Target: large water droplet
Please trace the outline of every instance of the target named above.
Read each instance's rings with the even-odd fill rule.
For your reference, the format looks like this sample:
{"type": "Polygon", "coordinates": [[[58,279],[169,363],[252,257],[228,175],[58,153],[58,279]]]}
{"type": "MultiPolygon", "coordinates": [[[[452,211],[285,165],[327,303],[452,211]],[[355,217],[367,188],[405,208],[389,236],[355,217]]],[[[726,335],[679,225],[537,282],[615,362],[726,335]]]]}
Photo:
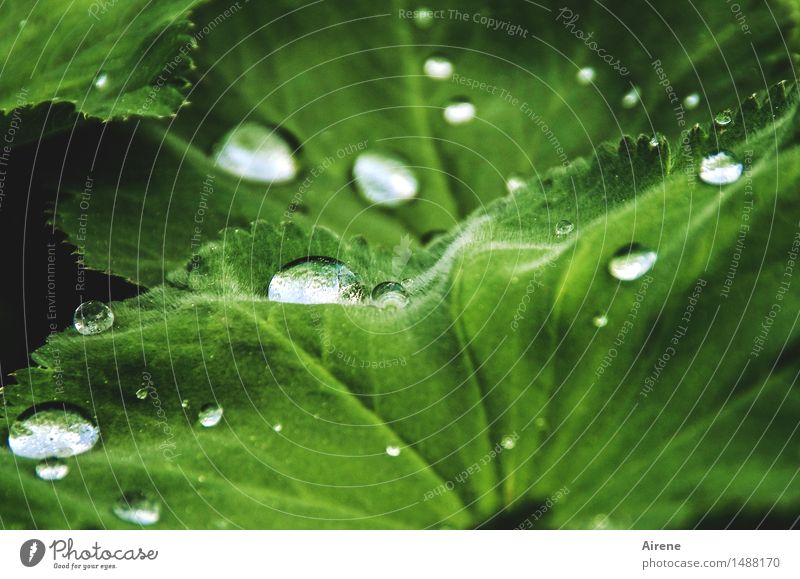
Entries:
{"type": "Polygon", "coordinates": [[[75,311],[73,321],[75,329],[82,335],[92,335],[101,333],[111,328],[114,322],[114,315],[111,309],[104,303],[97,301],[88,301],[79,305],[75,311]]]}
{"type": "Polygon", "coordinates": [[[28,410],[19,416],[9,430],[9,447],[15,455],[27,458],[40,459],[55,457],[68,457],[90,451],[100,438],[100,429],[86,418],[79,408],[63,403],[52,403],[28,410]]]}
{"type": "Polygon", "coordinates": [[[399,158],[385,153],[367,151],[358,155],[353,168],[353,173],[356,187],[360,193],[368,202],[383,206],[396,206],[413,198],[418,194],[419,185],[416,176],[406,163],[399,158]]]}
{"type": "Polygon", "coordinates": [[[693,110],[699,106],[701,98],[698,93],[691,93],[685,97],[683,103],[684,107],[688,110],[693,110]]]}
{"type": "Polygon", "coordinates": [[[555,231],[557,237],[564,237],[570,234],[574,230],[575,226],[571,221],[567,220],[561,220],[556,224],[555,231]]]}
{"type": "Polygon", "coordinates": [[[268,297],[271,301],[302,304],[353,303],[360,301],[363,297],[363,287],[358,276],[343,263],[335,259],[319,256],[311,256],[293,261],[282,268],[271,280],[268,289],[268,297]]]}
{"type": "Polygon", "coordinates": [[[270,184],[284,184],[292,181],[297,177],[299,165],[294,156],[292,148],[277,131],[256,123],[248,122],[242,124],[230,131],[214,149],[214,159],[217,165],[226,171],[238,177],[255,182],[270,184]]]}
{"type": "Polygon", "coordinates": [[[409,297],[403,285],[397,282],[392,281],[379,283],[373,290],[371,296],[375,305],[383,309],[392,310],[401,309],[407,306],[409,301],[409,297]]]}
{"type": "Polygon", "coordinates": [[[425,75],[432,79],[439,80],[446,80],[451,78],[454,71],[454,67],[451,61],[443,56],[435,55],[426,59],[423,68],[425,75]]]}
{"type": "Polygon", "coordinates": [[[391,457],[396,457],[400,455],[401,453],[401,448],[398,446],[394,445],[390,445],[386,447],[386,454],[391,457]]]}
{"type": "Polygon", "coordinates": [[[585,86],[591,84],[594,80],[596,76],[596,72],[594,68],[590,67],[584,67],[579,70],[576,76],[577,80],[580,84],[585,86]]]}
{"type": "Polygon", "coordinates": [[[622,106],[627,109],[631,109],[635,107],[639,104],[640,100],[640,93],[638,88],[634,87],[623,97],[622,102],[622,106]]]}
{"type": "Polygon", "coordinates": [[[216,404],[211,403],[203,405],[201,408],[198,415],[198,421],[201,426],[208,428],[216,426],[221,420],[223,416],[223,408],[216,404]]]}
{"type": "Polygon", "coordinates": [[[721,151],[704,157],[701,163],[699,176],[702,181],[708,184],[715,185],[723,185],[732,183],[738,180],[742,175],[743,171],[743,167],[742,163],[738,162],[732,154],[724,151],[721,151]]]}
{"type": "Polygon", "coordinates": [[[139,491],[125,493],[114,505],[113,508],[113,513],[120,519],[126,522],[142,525],[151,525],[157,523],[160,518],[161,505],[157,500],[139,491]]]}
{"type": "Polygon", "coordinates": [[[613,277],[623,281],[632,281],[640,278],[649,272],[655,264],[657,258],[657,254],[636,244],[633,244],[619,251],[609,262],[609,271],[613,277]]]}
{"type": "Polygon", "coordinates": [[[69,467],[65,461],[56,458],[44,459],[36,465],[35,469],[37,477],[43,480],[50,481],[55,481],[64,479],[69,472],[69,467]]]}
{"type": "Polygon", "coordinates": [[[470,122],[476,117],[476,108],[470,101],[464,98],[459,98],[452,101],[444,108],[443,115],[445,120],[448,124],[456,126],[465,124],[470,122]]]}

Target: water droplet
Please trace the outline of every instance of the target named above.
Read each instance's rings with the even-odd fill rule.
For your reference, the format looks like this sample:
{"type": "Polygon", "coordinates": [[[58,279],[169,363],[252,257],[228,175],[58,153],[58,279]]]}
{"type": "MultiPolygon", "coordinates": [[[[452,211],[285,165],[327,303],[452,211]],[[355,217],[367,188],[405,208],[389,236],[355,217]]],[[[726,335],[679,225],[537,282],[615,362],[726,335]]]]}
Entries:
{"type": "Polygon", "coordinates": [[[596,72],[594,68],[590,67],[584,67],[579,70],[576,76],[577,80],[580,84],[585,86],[591,84],[594,80],[596,76],[596,72]]]}
{"type": "Polygon", "coordinates": [[[608,319],[607,315],[603,313],[599,313],[593,317],[592,321],[593,325],[597,328],[604,328],[608,323],[608,319]]]}
{"type": "Polygon", "coordinates": [[[256,123],[248,122],[240,125],[229,132],[214,149],[214,160],[219,167],[234,175],[254,182],[270,184],[284,184],[293,181],[298,175],[299,165],[293,154],[293,149],[277,131],[256,123]]]}
{"type": "Polygon", "coordinates": [[[608,515],[600,513],[593,518],[591,524],[592,527],[597,530],[609,528],[609,522],[608,515]]]}
{"type": "Polygon", "coordinates": [[[456,126],[465,124],[470,122],[476,117],[476,108],[468,99],[460,98],[452,101],[444,108],[443,115],[446,122],[451,125],[456,126]]]}
{"type": "Polygon", "coordinates": [[[388,281],[378,284],[372,291],[371,297],[375,305],[380,308],[390,310],[402,309],[408,305],[409,297],[404,287],[400,283],[388,281]]]}
{"type": "Polygon", "coordinates": [[[268,289],[268,297],[271,301],[302,304],[351,303],[359,302],[363,297],[364,289],[358,276],[340,261],[327,257],[311,256],[293,261],[282,268],[270,281],[268,289]]]}
{"type": "Polygon", "coordinates": [[[640,92],[638,87],[633,87],[629,92],[625,94],[622,100],[622,106],[627,109],[631,109],[635,107],[639,104],[640,100],[640,92]]]}
{"type": "Polygon", "coordinates": [[[155,499],[150,497],[139,491],[125,493],[113,506],[113,513],[120,519],[126,522],[142,525],[151,525],[157,523],[160,518],[161,504],[155,499]]]}
{"type": "Polygon", "coordinates": [[[20,29],[24,28],[27,24],[27,19],[22,19],[24,20],[20,20],[18,24],[20,29]]]}
{"type": "Polygon", "coordinates": [[[728,126],[733,122],[733,118],[732,113],[728,110],[724,110],[726,111],[722,111],[715,116],[714,122],[717,128],[722,129],[726,128],[728,126]]]}
{"type": "Polygon", "coordinates": [[[114,322],[114,315],[111,309],[104,303],[97,301],[88,301],[79,305],[75,311],[73,321],[75,329],[82,335],[92,335],[101,333],[111,328],[114,322]]]}
{"type": "Polygon", "coordinates": [[[516,444],[516,439],[512,436],[508,435],[503,437],[501,441],[501,445],[504,449],[509,450],[513,449],[516,444]]]}
{"type": "Polygon", "coordinates": [[[273,430],[278,433],[279,433],[282,431],[283,427],[281,423],[277,423],[273,426],[273,430]]]}
{"type": "Polygon", "coordinates": [[[526,186],[525,180],[520,176],[515,174],[511,174],[506,180],[506,186],[507,190],[511,195],[525,188],[526,186]]]}
{"type": "Polygon", "coordinates": [[[396,457],[400,455],[401,453],[401,448],[398,446],[394,445],[390,445],[386,447],[386,454],[391,457],[396,457]]]}
{"type": "Polygon", "coordinates": [[[94,447],[100,436],[100,429],[87,419],[79,408],[63,403],[53,403],[40,406],[38,410],[33,407],[21,414],[10,428],[8,441],[11,451],[18,456],[35,459],[58,457],[64,458],[86,452],[94,447]]]}
{"type": "Polygon", "coordinates": [[[142,387],[136,391],[136,396],[139,400],[143,400],[147,398],[149,390],[149,388],[147,387],[142,387]]]}
{"type": "Polygon", "coordinates": [[[446,80],[452,77],[454,70],[452,62],[443,56],[435,55],[426,59],[423,68],[425,75],[431,79],[440,80],[446,80]]]}
{"type": "Polygon", "coordinates": [[[42,480],[51,481],[63,480],[69,472],[69,467],[65,461],[56,458],[44,459],[36,465],[35,470],[37,476],[42,480]]]}
{"type": "Polygon", "coordinates": [[[421,7],[414,11],[414,21],[418,28],[423,29],[427,29],[431,27],[434,21],[434,11],[430,8],[425,7],[421,7]]]}
{"type": "Polygon", "coordinates": [[[571,221],[565,220],[561,220],[556,224],[555,231],[557,237],[563,237],[568,235],[574,230],[575,226],[571,221]]]}
{"type": "Polygon", "coordinates": [[[686,96],[683,102],[684,107],[688,110],[692,110],[698,107],[700,103],[701,98],[698,93],[693,93],[686,96]]]}
{"type": "Polygon", "coordinates": [[[181,403],[182,408],[188,408],[190,403],[188,399],[184,399],[181,403]]]}
{"type": "Polygon", "coordinates": [[[609,262],[609,271],[614,278],[623,281],[632,281],[640,278],[649,272],[655,264],[657,258],[657,254],[636,244],[633,244],[619,251],[609,262]]]}
{"type": "Polygon", "coordinates": [[[356,187],[360,193],[368,202],[387,207],[396,206],[413,198],[418,194],[419,184],[414,172],[400,158],[384,153],[368,151],[360,154],[354,163],[353,172],[356,187]]]}
{"type": "Polygon", "coordinates": [[[108,87],[109,81],[109,77],[107,73],[101,72],[96,76],[94,83],[94,87],[99,90],[103,90],[108,87]]]}
{"type": "Polygon", "coordinates": [[[699,177],[705,183],[712,185],[723,185],[736,182],[742,175],[744,167],[731,153],[721,151],[704,157],[701,163],[699,177]]]}
{"type": "Polygon", "coordinates": [[[223,408],[217,404],[209,403],[201,407],[198,416],[198,420],[201,426],[208,428],[216,426],[221,421],[223,414],[223,408]]]}

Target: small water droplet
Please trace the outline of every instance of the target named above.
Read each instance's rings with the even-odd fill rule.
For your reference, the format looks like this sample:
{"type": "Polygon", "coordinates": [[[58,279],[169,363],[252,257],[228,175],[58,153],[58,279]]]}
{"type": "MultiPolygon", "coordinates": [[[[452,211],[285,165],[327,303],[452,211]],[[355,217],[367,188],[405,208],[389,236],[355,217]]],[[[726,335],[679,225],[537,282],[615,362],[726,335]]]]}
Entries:
{"type": "Polygon", "coordinates": [[[625,94],[622,100],[622,106],[627,109],[631,109],[635,107],[639,104],[640,100],[640,92],[638,87],[633,87],[629,92],[625,94]]]}
{"type": "Polygon", "coordinates": [[[605,529],[609,528],[609,522],[608,515],[602,513],[593,517],[591,525],[595,530],[605,529]]]}
{"type": "Polygon", "coordinates": [[[607,315],[603,313],[599,313],[593,317],[592,321],[593,325],[597,328],[602,328],[606,327],[609,321],[607,315]]]}
{"type": "Polygon", "coordinates": [[[506,188],[509,193],[513,194],[525,188],[526,187],[526,183],[523,177],[515,174],[511,174],[506,180],[506,188]]]}
{"type": "Polygon", "coordinates": [[[113,513],[120,519],[126,522],[142,525],[151,525],[157,523],[160,518],[161,505],[157,500],[139,491],[125,493],[113,506],[113,513]]]}
{"type": "Polygon", "coordinates": [[[454,67],[451,61],[445,57],[440,55],[435,55],[427,58],[423,66],[423,70],[426,76],[435,80],[446,80],[451,78],[454,72],[454,67]]]}
{"type": "Polygon", "coordinates": [[[223,416],[223,408],[216,404],[210,403],[202,406],[198,414],[198,421],[201,426],[208,428],[216,426],[221,420],[223,416]]]}
{"type": "Polygon", "coordinates": [[[516,439],[512,436],[508,435],[503,437],[501,441],[501,445],[504,449],[509,450],[513,449],[516,444],[516,439]]]}
{"type": "Polygon", "coordinates": [[[88,301],[79,305],[75,311],[73,321],[75,329],[82,335],[92,335],[101,333],[111,328],[114,322],[114,315],[111,309],[104,303],[97,301],[88,301]]]}
{"type": "Polygon", "coordinates": [[[564,237],[570,234],[574,230],[575,226],[571,221],[567,220],[561,220],[556,224],[555,231],[557,237],[564,237]]]}
{"type": "Polygon", "coordinates": [[[278,433],[279,433],[282,431],[283,427],[281,423],[277,423],[273,426],[273,430],[278,433]]]}
{"type": "Polygon", "coordinates": [[[388,281],[376,285],[371,294],[372,299],[375,305],[380,308],[390,310],[402,309],[408,305],[409,297],[403,285],[397,282],[388,281]]]}
{"type": "Polygon", "coordinates": [[[717,128],[724,129],[733,123],[733,118],[732,113],[728,110],[724,110],[726,111],[722,111],[715,116],[714,122],[717,128]]]}
{"type": "Polygon", "coordinates": [[[17,456],[35,459],[44,459],[54,457],[64,458],[83,453],[92,449],[100,438],[100,429],[85,417],[81,409],[65,403],[50,403],[36,408],[32,407],[19,416],[10,428],[8,441],[11,451],[17,456]]]}
{"type": "Polygon", "coordinates": [[[596,76],[596,72],[594,68],[590,67],[584,67],[579,70],[576,76],[577,80],[580,84],[585,86],[591,84],[594,80],[596,76]]]}
{"type": "Polygon", "coordinates": [[[398,446],[394,445],[390,445],[386,447],[386,454],[391,457],[396,457],[400,455],[401,453],[401,448],[398,446]]]}
{"type": "Polygon", "coordinates": [[[683,103],[684,107],[688,110],[692,110],[698,107],[700,103],[701,98],[699,93],[691,93],[685,97],[683,103]]]}
{"type": "Polygon", "coordinates": [[[24,20],[20,20],[18,24],[20,29],[24,28],[27,24],[27,19],[22,19],[24,20]]]}
{"type": "Polygon", "coordinates": [[[724,151],[721,151],[704,157],[701,163],[699,177],[705,183],[712,185],[723,185],[736,182],[742,175],[744,167],[732,154],[724,151]]]}
{"type": "Polygon", "coordinates": [[[444,108],[443,115],[446,122],[451,125],[456,126],[465,124],[470,122],[476,117],[476,108],[470,101],[464,98],[459,98],[452,101],[444,108]]]}
{"type": "Polygon", "coordinates": [[[147,398],[149,390],[149,388],[147,387],[142,387],[136,391],[136,396],[139,400],[143,400],[147,398]]]}
{"type": "Polygon", "coordinates": [[[228,132],[214,149],[213,156],[217,165],[232,175],[255,182],[270,184],[286,184],[296,179],[300,167],[294,156],[293,149],[277,131],[256,123],[248,122],[240,125],[228,132]]]}
{"type": "Polygon", "coordinates": [[[94,83],[94,87],[99,90],[103,90],[108,87],[109,83],[109,76],[106,72],[101,72],[96,76],[94,83]]]}
{"type": "Polygon", "coordinates": [[[650,271],[654,265],[657,259],[657,254],[636,244],[633,244],[620,250],[609,262],[609,271],[614,278],[623,281],[631,281],[639,279],[650,271]]]}
{"type": "Polygon", "coordinates": [[[69,467],[65,461],[55,458],[51,458],[49,459],[44,459],[36,465],[35,470],[37,477],[42,480],[51,481],[63,480],[69,472],[69,467]]]}
{"type": "Polygon", "coordinates": [[[182,408],[188,408],[190,403],[188,399],[184,399],[181,403],[182,408]]]}
{"type": "Polygon", "coordinates": [[[434,12],[431,8],[425,7],[420,7],[414,11],[414,21],[418,28],[423,29],[427,29],[431,27],[434,21],[435,16],[434,12]]]}
{"type": "Polygon", "coordinates": [[[356,187],[362,196],[369,202],[377,205],[389,207],[396,206],[413,198],[418,194],[419,184],[417,178],[406,162],[395,156],[383,152],[366,151],[358,156],[354,164],[353,173],[356,187]]]}
{"type": "Polygon", "coordinates": [[[357,274],[353,272],[343,263],[335,259],[319,256],[310,256],[293,261],[282,268],[270,281],[268,289],[268,300],[279,302],[305,304],[346,303],[355,303],[363,298],[364,289],[357,274]]]}

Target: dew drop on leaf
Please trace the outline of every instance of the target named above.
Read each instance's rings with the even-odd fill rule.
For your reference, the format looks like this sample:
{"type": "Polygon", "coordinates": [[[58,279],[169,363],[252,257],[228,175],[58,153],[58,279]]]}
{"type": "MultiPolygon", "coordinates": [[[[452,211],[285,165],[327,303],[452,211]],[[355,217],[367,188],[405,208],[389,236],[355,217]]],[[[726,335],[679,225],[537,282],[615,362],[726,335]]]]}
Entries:
{"type": "Polygon", "coordinates": [[[434,13],[432,9],[427,7],[420,7],[414,11],[414,21],[417,27],[421,29],[427,29],[431,27],[434,21],[434,13]]]}
{"type": "Polygon", "coordinates": [[[76,308],[73,319],[75,329],[82,335],[92,335],[101,333],[111,328],[114,322],[114,315],[111,309],[104,303],[97,301],[89,301],[83,303],[76,308]]]}
{"type": "Polygon", "coordinates": [[[699,93],[691,93],[685,97],[683,103],[684,107],[688,110],[692,110],[698,107],[700,103],[701,98],[699,93]]]}
{"type": "Polygon", "coordinates": [[[456,126],[466,124],[472,121],[476,115],[476,109],[473,103],[464,98],[453,99],[444,109],[443,115],[446,122],[451,125],[456,126]]]}
{"type": "Polygon", "coordinates": [[[38,410],[33,407],[21,414],[10,428],[8,441],[11,451],[17,456],[35,459],[44,459],[54,457],[64,458],[83,453],[92,449],[100,438],[100,429],[85,417],[83,411],[76,407],[62,403],[52,403],[47,405],[40,406],[38,410]]]}
{"type": "Polygon", "coordinates": [[[96,76],[94,83],[94,87],[99,90],[103,90],[107,88],[109,84],[109,76],[106,72],[101,72],[96,76]]]}
{"type": "Polygon", "coordinates": [[[630,109],[634,108],[639,104],[640,100],[640,93],[638,88],[634,87],[627,93],[623,96],[622,103],[623,108],[630,109]]]}
{"type": "Polygon", "coordinates": [[[43,460],[36,465],[35,470],[37,477],[42,480],[51,481],[63,480],[69,472],[69,467],[65,461],[57,458],[50,458],[43,460]]]}
{"type": "Polygon", "coordinates": [[[387,281],[376,285],[371,294],[373,302],[379,308],[390,310],[402,309],[408,305],[409,299],[408,295],[403,285],[397,282],[387,281]]]}
{"type": "Polygon", "coordinates": [[[281,423],[276,423],[275,425],[274,423],[273,429],[275,432],[280,433],[283,429],[283,427],[281,423]]]}
{"type": "Polygon", "coordinates": [[[714,123],[717,128],[723,129],[732,124],[733,118],[731,112],[726,110],[719,113],[715,116],[714,123]]]}
{"type": "Polygon", "coordinates": [[[619,251],[609,262],[609,271],[614,278],[623,281],[631,281],[639,279],[650,271],[654,265],[657,259],[657,254],[653,251],[644,248],[635,243],[619,251]]]}
{"type": "Polygon", "coordinates": [[[419,184],[417,178],[406,162],[395,156],[386,153],[367,151],[358,156],[354,164],[353,173],[356,187],[360,194],[369,202],[377,205],[390,207],[395,206],[414,198],[418,194],[419,184]]]}
{"type": "Polygon", "coordinates": [[[570,234],[574,230],[575,226],[571,221],[567,220],[561,220],[556,224],[555,231],[557,237],[564,237],[570,234]]]}
{"type": "Polygon", "coordinates": [[[423,70],[426,76],[435,80],[446,80],[451,78],[454,71],[454,67],[451,61],[443,56],[435,55],[427,58],[423,66],[423,70]]]}
{"type": "Polygon", "coordinates": [[[524,178],[516,174],[512,174],[507,177],[506,182],[506,188],[509,194],[513,194],[525,188],[526,184],[524,178]]]}
{"type": "Polygon", "coordinates": [[[509,450],[513,449],[516,444],[516,439],[512,436],[508,435],[501,438],[501,445],[504,449],[509,450]]]}
{"type": "Polygon", "coordinates": [[[730,153],[723,151],[708,155],[701,161],[699,177],[705,183],[713,185],[723,185],[736,182],[742,176],[743,170],[743,165],[730,153]]]}
{"type": "Polygon", "coordinates": [[[608,318],[606,314],[602,313],[598,313],[593,317],[592,321],[593,325],[597,328],[604,328],[608,323],[608,318]]]}
{"type": "Polygon", "coordinates": [[[300,167],[294,156],[293,149],[276,130],[253,122],[246,122],[229,131],[214,149],[213,155],[215,163],[228,173],[249,181],[268,184],[286,184],[296,179],[300,167]]]}
{"type": "Polygon", "coordinates": [[[398,446],[394,445],[390,445],[386,447],[386,454],[391,457],[396,457],[400,455],[401,453],[401,448],[398,446]]]}
{"type": "Polygon", "coordinates": [[[289,303],[303,304],[356,303],[363,298],[364,289],[358,276],[343,263],[333,258],[318,256],[310,256],[293,261],[282,268],[270,281],[268,289],[268,297],[270,301],[289,303]]]}
{"type": "Polygon", "coordinates": [[[149,389],[146,387],[142,387],[136,391],[136,396],[139,400],[143,400],[147,398],[149,389]]]}
{"type": "Polygon", "coordinates": [[[116,501],[113,507],[113,513],[120,519],[126,522],[142,525],[151,525],[157,523],[160,518],[161,505],[157,500],[139,491],[134,491],[126,493],[116,501]]]}
{"type": "Polygon", "coordinates": [[[594,68],[590,67],[584,67],[579,70],[576,76],[578,83],[585,86],[591,84],[594,80],[596,76],[596,72],[594,68]]]}
{"type": "Polygon", "coordinates": [[[202,406],[198,414],[198,421],[201,426],[208,428],[216,426],[221,421],[223,414],[223,408],[216,404],[210,403],[202,406]]]}

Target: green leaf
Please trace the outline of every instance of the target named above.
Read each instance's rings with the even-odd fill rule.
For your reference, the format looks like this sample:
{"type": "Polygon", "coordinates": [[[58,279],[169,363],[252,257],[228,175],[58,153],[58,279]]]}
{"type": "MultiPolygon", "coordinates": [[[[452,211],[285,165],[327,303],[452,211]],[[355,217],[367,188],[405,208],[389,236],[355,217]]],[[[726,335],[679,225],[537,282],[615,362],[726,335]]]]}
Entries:
{"type": "MultiPolygon", "coordinates": [[[[468,214],[505,193],[507,178],[514,173],[539,180],[551,166],[596,154],[597,144],[639,132],[665,134],[673,139],[696,122],[706,123],[722,108],[744,100],[754,89],[788,76],[795,56],[796,3],[788,1],[773,3],[768,11],[756,0],[738,3],[749,29],[744,30],[727,3],[672,3],[667,6],[640,6],[625,2],[577,2],[569,13],[532,3],[492,3],[463,1],[429,3],[436,15],[431,26],[421,29],[407,13],[418,6],[399,1],[376,7],[374,2],[330,1],[297,7],[291,2],[247,3],[199,41],[191,102],[174,121],[99,129],[70,144],[66,173],[47,186],[61,192],[54,220],[79,248],[88,266],[120,275],[148,287],[162,282],[166,273],[188,261],[198,243],[213,239],[221,228],[265,220],[275,225],[288,218],[310,225],[321,224],[348,238],[359,235],[390,248],[409,234],[417,241],[454,228],[468,214]],[[258,122],[287,136],[303,168],[298,181],[288,185],[257,185],[225,174],[211,159],[211,152],[229,130],[243,122],[258,122]],[[397,153],[413,167],[420,181],[420,199],[390,211],[367,204],[353,189],[351,170],[356,153],[363,147],[397,153]],[[468,97],[476,106],[477,118],[469,124],[451,127],[443,120],[442,108],[455,97],[468,97]],[[423,75],[424,59],[439,53],[452,60],[457,76],[441,82],[423,75]],[[81,200],[88,175],[93,181],[88,230],[83,231],[81,200]],[[595,83],[584,87],[575,77],[584,66],[595,69],[595,83]],[[640,90],[640,104],[628,110],[621,103],[635,85],[640,90]],[[693,110],[677,110],[685,96],[698,93],[701,105],[693,110]],[[609,66],[601,57],[612,54],[621,64],[609,66]],[[203,189],[208,179],[213,182],[213,195],[203,189]],[[646,14],[647,30],[639,31],[646,14]],[[487,28],[490,17],[498,29],[487,28]]],[[[197,30],[204,30],[219,15],[223,2],[203,7],[192,16],[197,30]]]]}
{"type": "Polygon", "coordinates": [[[762,515],[774,510],[791,513],[800,498],[796,483],[797,391],[798,302],[791,291],[800,239],[796,190],[800,182],[796,90],[778,84],[765,97],[748,100],[725,129],[689,131],[683,148],[645,138],[622,140],[617,151],[603,147],[594,158],[551,173],[478,212],[426,250],[380,249],[357,239],[346,241],[325,229],[256,222],[250,230],[227,229],[163,286],[113,307],[118,320],[111,331],[85,338],[70,330],[53,337],[34,357],[38,367],[16,373],[20,384],[4,391],[8,422],[33,403],[64,400],[84,406],[102,428],[102,446],[70,461],[81,474],[52,485],[36,480],[29,462],[0,453],[4,526],[126,526],[110,514],[114,499],[128,489],[155,493],[164,504],[161,526],[275,528],[480,526],[510,512],[525,527],[686,527],[708,515],[734,508],[762,515]],[[294,305],[266,300],[266,285],[283,264],[308,255],[336,256],[362,275],[365,285],[408,276],[411,305],[394,312],[363,305],[294,305]],[[633,241],[658,252],[656,267],[638,280],[622,283],[607,273],[609,259],[633,241]],[[722,188],[697,180],[699,159],[724,147],[744,163],[744,176],[722,188]],[[224,423],[206,430],[196,425],[197,409],[211,401],[225,407],[224,423]],[[554,224],[566,218],[577,226],[567,237],[555,237],[554,224]],[[143,380],[152,380],[157,397],[136,398],[143,380]],[[591,321],[599,311],[608,315],[608,325],[599,329],[591,321]],[[398,457],[385,453],[394,444],[402,449],[398,457]]]}

